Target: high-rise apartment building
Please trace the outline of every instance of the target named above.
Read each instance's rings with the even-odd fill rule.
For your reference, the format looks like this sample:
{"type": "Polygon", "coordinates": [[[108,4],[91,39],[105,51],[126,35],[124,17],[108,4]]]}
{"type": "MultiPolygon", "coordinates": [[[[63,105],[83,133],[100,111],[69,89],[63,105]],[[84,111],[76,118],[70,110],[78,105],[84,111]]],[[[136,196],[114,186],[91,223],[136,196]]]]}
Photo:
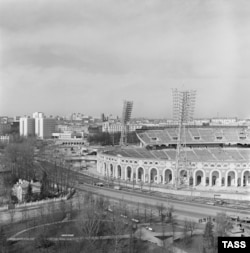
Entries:
{"type": "Polygon", "coordinates": [[[35,121],[35,130],[36,136],[42,139],[49,138],[51,138],[53,133],[55,132],[55,127],[56,123],[54,118],[36,118],[35,121]]]}
{"type": "Polygon", "coordinates": [[[39,138],[43,139],[47,138],[51,138],[53,133],[55,132],[55,128],[56,122],[54,118],[46,118],[43,113],[39,112],[36,112],[32,114],[33,118],[27,117],[21,117],[20,120],[20,135],[22,136],[26,136],[35,135],[39,138]]]}
{"type": "Polygon", "coordinates": [[[20,136],[26,136],[24,137],[30,136],[34,136],[35,134],[35,120],[34,118],[26,117],[21,117],[20,120],[19,128],[20,136]]]}
{"type": "Polygon", "coordinates": [[[37,137],[43,139],[47,138],[51,138],[53,133],[55,132],[55,127],[56,123],[54,118],[46,118],[43,113],[39,112],[35,112],[37,113],[33,113],[33,117],[35,120],[35,133],[37,137]]]}

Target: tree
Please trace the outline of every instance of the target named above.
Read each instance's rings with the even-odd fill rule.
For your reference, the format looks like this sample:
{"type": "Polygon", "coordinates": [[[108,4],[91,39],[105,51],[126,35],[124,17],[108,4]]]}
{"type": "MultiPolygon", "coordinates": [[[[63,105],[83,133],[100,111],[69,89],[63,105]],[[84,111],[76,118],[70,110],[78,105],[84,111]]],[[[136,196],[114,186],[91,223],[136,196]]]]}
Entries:
{"type": "Polygon", "coordinates": [[[194,230],[197,228],[197,223],[195,221],[191,220],[189,220],[185,219],[183,229],[183,234],[184,244],[186,245],[190,243],[192,239],[191,239],[193,235],[194,230]],[[190,232],[190,235],[188,235],[188,232],[190,232]]]}
{"type": "Polygon", "coordinates": [[[232,228],[232,224],[231,220],[227,217],[226,213],[217,213],[215,220],[216,224],[215,229],[215,248],[219,247],[218,246],[218,237],[223,237],[227,236],[227,234],[228,230],[232,228]]]}
{"type": "Polygon", "coordinates": [[[48,240],[46,235],[43,233],[40,234],[40,236],[39,234],[35,240],[35,247],[38,248],[47,248],[51,247],[54,243],[52,241],[48,240]]]}
{"type": "Polygon", "coordinates": [[[32,185],[29,183],[27,190],[27,192],[25,196],[25,200],[26,202],[30,202],[32,199],[33,194],[32,189],[32,185]]]}
{"type": "Polygon", "coordinates": [[[4,166],[11,170],[11,175],[15,180],[19,178],[25,179],[28,180],[35,179],[34,162],[34,140],[27,138],[29,139],[20,139],[14,141],[16,142],[12,142],[5,148],[4,152],[3,161],[4,166]]]}
{"type": "Polygon", "coordinates": [[[206,224],[203,236],[203,252],[206,253],[214,253],[215,251],[215,240],[213,230],[213,225],[210,219],[206,224]]]}
{"type": "Polygon", "coordinates": [[[159,216],[161,217],[161,221],[163,222],[166,216],[166,212],[167,208],[162,204],[164,203],[158,203],[156,206],[156,207],[158,211],[159,216]]]}
{"type": "Polygon", "coordinates": [[[91,204],[85,206],[85,209],[78,218],[78,222],[76,223],[80,226],[81,232],[82,230],[83,235],[88,242],[92,248],[95,248],[96,247],[95,242],[96,244],[98,234],[100,227],[101,221],[98,213],[97,212],[93,212],[94,209],[93,202],[91,206],[91,204]]]}
{"type": "MultiPolygon", "coordinates": [[[[194,236],[193,235],[193,233],[197,227],[197,222],[196,222],[193,220],[188,220],[187,223],[187,229],[190,233],[190,237],[194,236]]],[[[185,221],[186,223],[186,220],[185,221]]]]}
{"type": "Polygon", "coordinates": [[[119,236],[123,234],[125,229],[125,224],[123,220],[121,219],[119,211],[118,212],[113,210],[113,213],[112,222],[109,222],[110,230],[113,236],[114,236],[113,239],[114,252],[120,252],[121,250],[121,243],[122,239],[119,236]]]}
{"type": "Polygon", "coordinates": [[[10,219],[11,223],[13,223],[15,214],[16,213],[15,206],[9,210],[10,219]]]}
{"type": "Polygon", "coordinates": [[[43,174],[41,182],[41,186],[40,195],[41,199],[44,199],[48,197],[49,195],[49,183],[48,179],[47,174],[44,170],[43,173],[43,174]]]}
{"type": "Polygon", "coordinates": [[[174,215],[174,208],[173,206],[169,206],[167,209],[168,222],[170,223],[172,230],[173,239],[174,239],[175,233],[176,224],[176,222],[177,224],[176,219],[174,215]]]}
{"type": "Polygon", "coordinates": [[[228,219],[226,214],[224,213],[217,213],[216,220],[215,218],[216,224],[216,235],[220,237],[222,237],[227,236],[227,232],[231,227],[232,229],[232,222],[228,219]]]}
{"type": "Polygon", "coordinates": [[[1,226],[0,227],[0,252],[3,253],[8,252],[7,247],[7,237],[6,237],[4,228],[1,226]]]}

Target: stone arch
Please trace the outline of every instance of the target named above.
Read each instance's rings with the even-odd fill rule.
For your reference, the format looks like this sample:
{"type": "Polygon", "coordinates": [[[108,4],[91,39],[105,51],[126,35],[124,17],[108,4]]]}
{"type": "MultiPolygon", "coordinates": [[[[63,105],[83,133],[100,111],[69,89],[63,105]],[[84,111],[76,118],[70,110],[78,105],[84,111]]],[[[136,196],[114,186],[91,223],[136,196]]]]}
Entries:
{"type": "Polygon", "coordinates": [[[114,167],[112,163],[110,165],[110,177],[114,177],[114,167]]]}
{"type": "Polygon", "coordinates": [[[209,187],[210,183],[209,177],[206,177],[205,187],[206,186],[208,185],[209,187]]]}
{"type": "Polygon", "coordinates": [[[237,174],[236,170],[230,170],[226,172],[225,181],[225,186],[237,186],[238,183],[237,178],[237,174]]]}
{"type": "Polygon", "coordinates": [[[107,176],[107,165],[104,161],[103,174],[105,176],[107,176]]]}
{"type": "Polygon", "coordinates": [[[173,178],[173,170],[169,168],[168,168],[164,170],[163,177],[164,182],[162,183],[169,184],[167,183],[172,183],[173,181],[172,182],[173,178]]]}
{"type": "Polygon", "coordinates": [[[189,184],[188,179],[188,171],[185,169],[180,169],[179,173],[180,183],[183,184],[189,184]]]}
{"type": "Polygon", "coordinates": [[[159,174],[158,169],[153,167],[153,168],[150,169],[149,174],[149,182],[153,182],[152,183],[158,182],[159,178],[158,180],[159,174]]]}
{"type": "Polygon", "coordinates": [[[246,169],[242,171],[241,178],[241,186],[250,186],[250,169],[246,169]]]}
{"type": "Polygon", "coordinates": [[[122,172],[121,165],[117,165],[117,170],[116,177],[121,179],[122,177],[122,172]]]}
{"type": "Polygon", "coordinates": [[[209,180],[210,186],[221,186],[221,172],[218,170],[212,170],[210,173],[210,178],[209,180]]]}
{"type": "Polygon", "coordinates": [[[201,186],[205,186],[206,184],[205,171],[202,169],[198,169],[196,170],[195,170],[193,174],[194,176],[194,184],[192,185],[196,186],[200,185],[201,186]]]}
{"type": "Polygon", "coordinates": [[[133,175],[133,171],[131,167],[129,166],[127,166],[126,169],[126,179],[131,180],[132,180],[133,175]]]}
{"type": "Polygon", "coordinates": [[[145,179],[145,171],[143,167],[138,167],[136,171],[136,181],[143,181],[144,183],[145,179]]]}

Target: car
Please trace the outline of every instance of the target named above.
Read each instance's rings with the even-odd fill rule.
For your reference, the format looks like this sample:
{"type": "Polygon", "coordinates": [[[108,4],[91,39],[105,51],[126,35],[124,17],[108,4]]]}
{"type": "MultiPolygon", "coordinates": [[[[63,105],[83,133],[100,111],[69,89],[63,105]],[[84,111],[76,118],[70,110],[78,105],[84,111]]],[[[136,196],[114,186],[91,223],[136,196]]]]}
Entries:
{"type": "Polygon", "coordinates": [[[147,226],[146,229],[150,231],[154,232],[154,229],[151,227],[147,226]]]}
{"type": "Polygon", "coordinates": [[[136,223],[139,223],[139,220],[134,218],[133,218],[130,220],[136,223]]]}
{"type": "Polygon", "coordinates": [[[101,182],[99,182],[95,183],[96,186],[103,187],[105,185],[101,182]]]}
{"type": "Polygon", "coordinates": [[[215,203],[211,201],[206,202],[207,205],[215,205],[215,203]]]}

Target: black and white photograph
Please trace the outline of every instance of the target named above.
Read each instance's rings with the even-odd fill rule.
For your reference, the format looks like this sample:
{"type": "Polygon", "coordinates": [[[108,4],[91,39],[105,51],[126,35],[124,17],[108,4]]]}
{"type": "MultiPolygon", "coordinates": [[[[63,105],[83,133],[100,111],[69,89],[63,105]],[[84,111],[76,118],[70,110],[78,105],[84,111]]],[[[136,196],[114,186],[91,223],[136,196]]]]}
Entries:
{"type": "Polygon", "coordinates": [[[192,253],[249,252],[250,244],[250,1],[244,0],[0,0],[0,253],[90,253],[192,253]]]}

